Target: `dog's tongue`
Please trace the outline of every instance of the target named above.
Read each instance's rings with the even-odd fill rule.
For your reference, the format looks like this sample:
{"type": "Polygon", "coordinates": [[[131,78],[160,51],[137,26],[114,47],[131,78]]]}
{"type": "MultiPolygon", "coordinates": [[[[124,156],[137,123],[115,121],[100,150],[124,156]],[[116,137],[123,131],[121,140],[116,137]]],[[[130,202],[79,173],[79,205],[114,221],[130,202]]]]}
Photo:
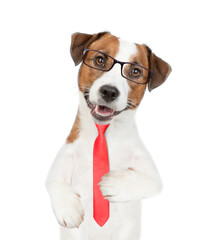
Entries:
{"type": "Polygon", "coordinates": [[[105,106],[99,105],[95,105],[92,109],[91,111],[92,115],[97,116],[106,117],[110,117],[114,115],[115,111],[112,109],[105,106]]]}
{"type": "Polygon", "coordinates": [[[114,110],[105,106],[98,105],[97,110],[98,113],[103,114],[109,114],[109,115],[114,113],[114,110]]]}

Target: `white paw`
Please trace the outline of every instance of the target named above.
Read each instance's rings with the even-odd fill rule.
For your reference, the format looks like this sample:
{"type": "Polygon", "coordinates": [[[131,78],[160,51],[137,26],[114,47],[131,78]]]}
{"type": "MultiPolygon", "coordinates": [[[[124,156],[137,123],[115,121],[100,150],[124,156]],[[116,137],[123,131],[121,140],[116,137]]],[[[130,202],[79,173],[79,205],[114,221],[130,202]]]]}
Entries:
{"type": "Polygon", "coordinates": [[[127,202],[137,200],[155,195],[160,191],[160,181],[156,181],[148,178],[146,174],[136,171],[130,168],[129,169],[118,171],[112,171],[107,174],[103,176],[99,184],[102,193],[105,199],[107,199],[111,202],[127,202]]]}
{"type": "Polygon", "coordinates": [[[137,184],[136,180],[134,183],[134,177],[135,171],[131,170],[132,169],[128,169],[126,170],[116,171],[112,171],[107,174],[104,175],[101,180],[99,184],[101,192],[102,192],[103,196],[111,202],[124,202],[133,200],[133,198],[135,194],[133,191],[134,189],[132,185],[137,184]]]}
{"type": "Polygon", "coordinates": [[[65,193],[63,192],[60,196],[56,195],[56,198],[53,198],[52,203],[53,209],[56,217],[60,225],[64,227],[71,228],[78,228],[84,219],[84,211],[80,200],[80,196],[78,196],[72,191],[66,191],[65,193]]]}

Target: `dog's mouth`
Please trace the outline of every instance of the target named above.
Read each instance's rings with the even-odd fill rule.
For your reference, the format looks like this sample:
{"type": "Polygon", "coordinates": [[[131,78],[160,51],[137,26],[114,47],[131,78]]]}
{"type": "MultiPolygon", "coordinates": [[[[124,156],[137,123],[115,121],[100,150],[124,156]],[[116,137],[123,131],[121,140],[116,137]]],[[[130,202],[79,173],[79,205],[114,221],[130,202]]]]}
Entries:
{"type": "Polygon", "coordinates": [[[108,107],[101,105],[94,105],[94,106],[91,110],[91,112],[92,116],[99,120],[100,121],[108,121],[112,119],[116,112],[112,109],[108,107]]]}
{"type": "Polygon", "coordinates": [[[99,121],[108,121],[112,120],[113,117],[119,114],[123,111],[126,109],[124,109],[120,111],[116,111],[113,109],[104,105],[101,105],[95,104],[89,101],[89,96],[87,92],[86,94],[84,94],[85,99],[89,108],[91,109],[91,113],[93,117],[99,121]]]}

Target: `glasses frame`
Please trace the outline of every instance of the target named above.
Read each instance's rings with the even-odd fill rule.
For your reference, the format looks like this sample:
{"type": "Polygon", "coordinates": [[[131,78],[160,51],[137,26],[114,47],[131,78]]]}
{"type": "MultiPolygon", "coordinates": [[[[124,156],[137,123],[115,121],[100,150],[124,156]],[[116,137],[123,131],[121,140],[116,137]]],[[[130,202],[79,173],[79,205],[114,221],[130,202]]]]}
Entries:
{"type": "Polygon", "coordinates": [[[92,49],[84,49],[83,52],[83,63],[89,67],[103,72],[107,72],[111,70],[114,66],[117,63],[121,65],[121,73],[122,77],[123,77],[128,80],[135,83],[140,84],[147,84],[148,81],[152,78],[154,73],[151,70],[144,67],[136,63],[127,62],[123,62],[116,59],[112,57],[106,53],[96,50],[92,49]],[[91,66],[86,63],[85,60],[86,52],[91,51],[89,50],[94,51],[100,53],[109,57],[113,60],[113,63],[109,70],[104,70],[97,68],[91,66]],[[143,83],[132,80],[128,78],[123,75],[123,70],[122,72],[124,64],[127,64],[136,65],[142,68],[143,68],[149,72],[148,77],[146,81],[146,82],[143,83]]]}

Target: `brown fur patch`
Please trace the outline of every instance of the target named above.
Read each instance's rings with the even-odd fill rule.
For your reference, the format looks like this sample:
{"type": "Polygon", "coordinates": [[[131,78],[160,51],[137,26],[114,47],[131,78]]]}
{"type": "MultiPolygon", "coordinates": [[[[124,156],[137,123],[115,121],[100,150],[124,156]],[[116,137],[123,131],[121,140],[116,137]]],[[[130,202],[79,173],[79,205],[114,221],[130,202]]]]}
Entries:
{"type": "Polygon", "coordinates": [[[82,61],[83,55],[83,50],[93,42],[96,41],[104,35],[108,33],[106,32],[99,32],[101,33],[93,34],[94,35],[89,34],[79,33],[75,33],[72,35],[72,39],[70,48],[70,52],[72,57],[75,64],[76,65],[77,65],[82,61]]]}
{"type": "MultiPolygon", "coordinates": [[[[118,51],[119,47],[119,42],[118,38],[110,34],[106,34],[104,35],[96,41],[92,43],[92,44],[88,46],[89,49],[98,50],[106,53],[113,57],[115,57],[118,51]]],[[[79,78],[78,83],[80,91],[84,92],[86,89],[90,89],[90,88],[95,80],[101,76],[104,72],[100,71],[98,71],[89,67],[84,64],[82,64],[80,69],[79,72],[79,78]]]]}
{"type": "MultiPolygon", "coordinates": [[[[89,45],[86,47],[94,50],[98,50],[106,53],[114,57],[117,54],[119,46],[119,42],[118,38],[108,33],[107,33],[103,35],[102,35],[99,39],[93,42],[89,45]]],[[[103,73],[104,72],[95,70],[89,67],[84,64],[82,64],[79,71],[78,83],[80,91],[84,92],[86,89],[90,89],[90,88],[95,80],[103,74],[103,73]]],[[[66,143],[72,143],[78,138],[79,134],[80,120],[79,116],[79,112],[78,112],[73,126],[67,138],[66,143]]]]}
{"type": "Polygon", "coordinates": [[[78,138],[79,134],[79,128],[80,122],[79,115],[79,111],[78,111],[75,121],[71,130],[66,140],[66,143],[72,143],[78,138]]]}
{"type": "MultiPolygon", "coordinates": [[[[132,105],[128,108],[131,109],[135,109],[140,103],[144,95],[146,88],[147,84],[138,84],[131,81],[128,81],[128,83],[130,87],[130,91],[128,97],[128,99],[130,102],[131,100],[134,105],[132,105]]],[[[131,57],[129,61],[131,62],[135,62],[141,65],[146,68],[149,68],[149,64],[147,54],[146,47],[143,45],[136,44],[137,49],[138,53],[131,57]]],[[[149,75],[145,75],[147,76],[144,76],[147,80],[148,76],[149,75]]]]}

